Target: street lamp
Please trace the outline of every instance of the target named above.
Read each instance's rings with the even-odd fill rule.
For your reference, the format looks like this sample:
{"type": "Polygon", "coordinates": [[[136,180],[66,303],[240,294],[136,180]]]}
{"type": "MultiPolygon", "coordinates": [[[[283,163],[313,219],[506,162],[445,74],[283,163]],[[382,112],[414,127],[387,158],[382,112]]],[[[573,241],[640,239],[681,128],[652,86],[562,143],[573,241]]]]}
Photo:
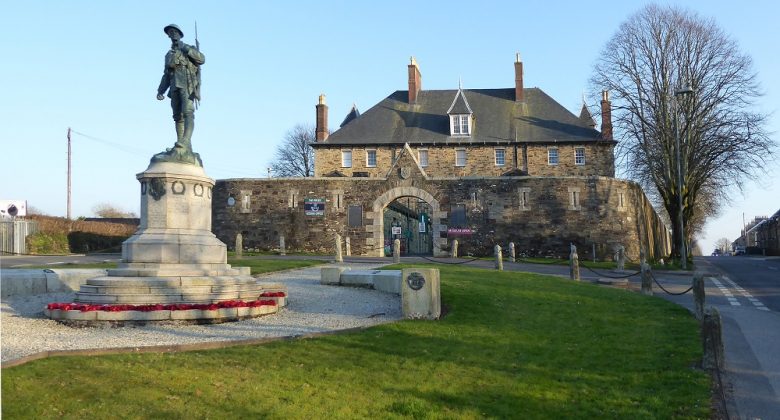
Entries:
{"type": "Polygon", "coordinates": [[[683,270],[687,269],[687,253],[685,241],[684,227],[682,189],[683,176],[681,166],[681,155],[678,114],[679,101],[694,93],[693,89],[687,86],[683,88],[675,91],[675,133],[678,186],[678,213],[680,238],[681,267],[683,270]]]}

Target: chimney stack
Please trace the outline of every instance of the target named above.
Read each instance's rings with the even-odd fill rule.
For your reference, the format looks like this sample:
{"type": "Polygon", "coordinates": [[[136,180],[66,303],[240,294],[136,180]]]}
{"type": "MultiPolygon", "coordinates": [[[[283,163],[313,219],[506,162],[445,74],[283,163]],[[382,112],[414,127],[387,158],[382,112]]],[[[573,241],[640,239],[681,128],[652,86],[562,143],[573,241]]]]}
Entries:
{"type": "Polygon", "coordinates": [[[609,93],[606,89],[602,91],[601,110],[601,118],[602,116],[601,130],[602,138],[605,140],[613,140],[613,130],[611,114],[611,103],[609,99],[609,93]]]}
{"type": "Polygon", "coordinates": [[[408,92],[408,102],[413,105],[416,101],[418,92],[422,89],[421,82],[421,74],[415,58],[411,56],[410,63],[408,66],[408,83],[409,87],[408,92]]]}
{"type": "Polygon", "coordinates": [[[515,72],[515,98],[516,102],[520,102],[524,101],[524,95],[523,91],[524,87],[523,82],[523,64],[521,60],[520,53],[516,53],[515,72]]]}
{"type": "Polygon", "coordinates": [[[315,134],[317,143],[318,142],[327,140],[329,135],[328,130],[328,108],[325,102],[325,95],[321,94],[319,97],[319,102],[316,106],[316,127],[315,134]]]}

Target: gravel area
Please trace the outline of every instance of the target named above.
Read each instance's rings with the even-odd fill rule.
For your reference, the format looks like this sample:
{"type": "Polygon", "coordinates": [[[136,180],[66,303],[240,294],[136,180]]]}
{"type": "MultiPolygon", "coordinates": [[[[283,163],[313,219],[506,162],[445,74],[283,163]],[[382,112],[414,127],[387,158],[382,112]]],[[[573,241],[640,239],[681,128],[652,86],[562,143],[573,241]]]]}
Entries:
{"type": "MultiPolygon", "coordinates": [[[[401,318],[400,296],[367,289],[319,285],[321,266],[311,268],[301,269],[258,276],[259,280],[287,284],[289,297],[288,305],[275,314],[237,322],[209,325],[153,325],[113,328],[79,328],[69,327],[43,317],[43,309],[47,303],[73,301],[74,293],[58,293],[4,298],[1,307],[0,351],[3,363],[39,352],[57,350],[92,349],[170,345],[291,336],[368,326],[395,321],[401,318]]],[[[377,264],[342,264],[358,270],[375,268],[377,264]]]]}

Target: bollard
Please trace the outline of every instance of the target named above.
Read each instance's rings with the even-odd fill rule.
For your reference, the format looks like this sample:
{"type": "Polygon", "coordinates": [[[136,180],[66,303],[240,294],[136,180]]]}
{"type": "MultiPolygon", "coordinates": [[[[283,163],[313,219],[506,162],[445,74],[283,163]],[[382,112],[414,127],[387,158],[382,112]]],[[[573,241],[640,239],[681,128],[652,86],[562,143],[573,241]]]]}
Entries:
{"type": "Polygon", "coordinates": [[[236,258],[242,258],[243,252],[243,237],[241,233],[236,234],[235,243],[235,254],[236,258]]]}
{"type": "Polygon", "coordinates": [[[724,359],[724,348],[722,338],[722,333],[721,318],[717,309],[713,307],[708,307],[704,313],[703,318],[701,335],[703,350],[702,368],[707,369],[719,369],[723,367],[724,359]]]}
{"type": "Polygon", "coordinates": [[[495,269],[499,271],[503,271],[502,250],[500,245],[495,245],[494,247],[495,263],[495,269]]]}
{"type": "Polygon", "coordinates": [[[343,262],[342,250],[341,241],[341,237],[338,233],[335,236],[335,242],[336,240],[335,247],[336,251],[335,256],[335,261],[338,262],[343,262]]]}
{"type": "Polygon", "coordinates": [[[345,253],[347,257],[351,256],[351,244],[350,237],[345,237],[345,253]]]}
{"type": "Polygon", "coordinates": [[[393,242],[393,262],[396,264],[400,263],[400,239],[395,239],[393,242]]]}
{"type": "Polygon", "coordinates": [[[450,257],[453,258],[458,258],[458,249],[459,243],[457,239],[452,240],[451,253],[450,257]]]}
{"type": "Polygon", "coordinates": [[[697,320],[703,321],[704,315],[705,295],[704,278],[702,273],[696,272],[693,279],[693,291],[695,308],[694,309],[694,314],[697,320]]]}
{"type": "Polygon", "coordinates": [[[652,285],[652,275],[650,265],[643,261],[640,265],[641,277],[641,293],[644,295],[653,296],[652,285]]]}
{"type": "Polygon", "coordinates": [[[617,270],[621,272],[625,270],[625,249],[623,245],[619,245],[617,252],[618,259],[617,260],[617,270]]]}
{"type": "Polygon", "coordinates": [[[509,245],[509,251],[510,255],[509,256],[510,262],[513,262],[513,264],[516,260],[515,246],[514,242],[510,242],[509,245]]]}
{"type": "Polygon", "coordinates": [[[285,254],[286,256],[286,250],[285,239],[284,235],[280,235],[279,237],[279,241],[280,255],[284,256],[285,254]]]}
{"type": "Polygon", "coordinates": [[[592,245],[592,254],[593,262],[595,263],[597,262],[596,257],[596,245],[594,242],[592,245]]]}
{"type": "Polygon", "coordinates": [[[570,255],[570,279],[578,281],[580,280],[580,274],[578,257],[577,250],[575,245],[571,244],[570,247],[571,250],[570,255]]]}

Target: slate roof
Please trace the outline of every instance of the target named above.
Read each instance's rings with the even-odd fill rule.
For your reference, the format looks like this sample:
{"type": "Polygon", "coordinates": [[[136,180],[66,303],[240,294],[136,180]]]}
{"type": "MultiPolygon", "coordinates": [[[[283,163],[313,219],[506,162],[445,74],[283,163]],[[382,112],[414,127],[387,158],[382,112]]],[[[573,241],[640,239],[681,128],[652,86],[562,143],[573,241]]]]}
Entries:
{"type": "Polygon", "coordinates": [[[340,127],[342,127],[351,121],[355,119],[360,116],[360,112],[357,108],[356,104],[353,104],[351,111],[349,112],[341,124],[340,127]]]}
{"type": "Polygon", "coordinates": [[[582,108],[579,116],[580,120],[588,126],[591,127],[595,127],[596,123],[587,107],[587,105],[583,102],[582,108]]]}
{"type": "Polygon", "coordinates": [[[449,115],[456,114],[474,114],[461,88],[456,93],[452,103],[446,113],[449,115]]]}
{"type": "Polygon", "coordinates": [[[396,91],[356,118],[351,120],[329,136],[327,140],[313,144],[314,147],[333,145],[345,145],[422,144],[509,143],[514,141],[547,143],[560,142],[572,142],[581,143],[602,141],[601,134],[538,88],[524,88],[524,102],[514,102],[515,92],[513,88],[505,89],[466,89],[462,91],[475,119],[471,137],[450,136],[448,111],[458,90],[426,90],[418,92],[416,104],[408,104],[408,90],[396,91]]]}

